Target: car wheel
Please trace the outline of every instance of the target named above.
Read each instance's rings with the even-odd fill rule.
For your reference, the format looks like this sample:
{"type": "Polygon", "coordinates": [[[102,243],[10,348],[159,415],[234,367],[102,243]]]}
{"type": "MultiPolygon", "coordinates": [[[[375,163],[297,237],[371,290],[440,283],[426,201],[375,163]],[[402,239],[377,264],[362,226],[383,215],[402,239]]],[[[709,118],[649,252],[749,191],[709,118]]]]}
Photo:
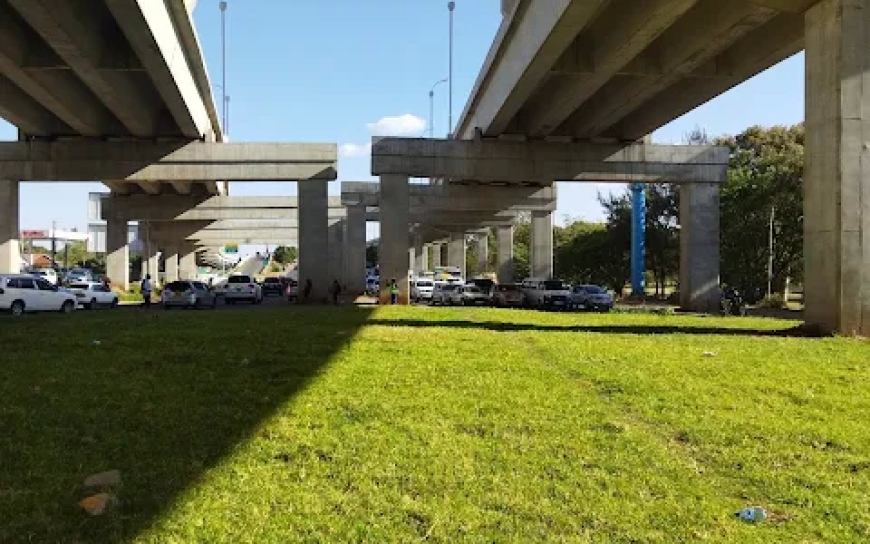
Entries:
{"type": "Polygon", "coordinates": [[[23,301],[14,301],[10,307],[10,311],[12,315],[17,317],[23,315],[25,311],[25,305],[23,301]]]}
{"type": "Polygon", "coordinates": [[[93,310],[97,309],[97,302],[95,298],[93,300],[92,298],[90,302],[87,306],[88,311],[89,310],[93,310]]]}
{"type": "Polygon", "coordinates": [[[217,305],[217,298],[213,296],[212,301],[210,308],[212,309],[216,309],[217,305]]]}
{"type": "Polygon", "coordinates": [[[75,308],[75,303],[72,301],[67,300],[63,303],[61,307],[60,311],[65,314],[69,314],[73,312],[75,308]]]}
{"type": "Polygon", "coordinates": [[[114,298],[111,303],[111,308],[117,308],[119,304],[119,302],[118,298],[114,298]]]}

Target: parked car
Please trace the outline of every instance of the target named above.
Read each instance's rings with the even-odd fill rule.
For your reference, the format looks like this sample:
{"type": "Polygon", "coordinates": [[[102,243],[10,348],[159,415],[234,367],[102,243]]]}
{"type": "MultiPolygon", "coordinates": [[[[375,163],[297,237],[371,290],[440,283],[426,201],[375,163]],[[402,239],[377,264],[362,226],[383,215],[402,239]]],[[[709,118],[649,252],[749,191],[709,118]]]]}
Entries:
{"type": "Polygon", "coordinates": [[[171,282],[164,287],[162,293],[162,303],[165,309],[169,309],[173,307],[196,308],[215,308],[217,304],[217,295],[205,284],[199,281],[183,280],[171,282]]]}
{"type": "Polygon", "coordinates": [[[573,287],[571,297],[571,309],[584,309],[608,312],[613,308],[614,300],[611,294],[600,286],[594,285],[578,285],[573,287]]]}
{"type": "Polygon", "coordinates": [[[58,276],[56,271],[52,268],[35,268],[30,272],[34,276],[41,277],[53,285],[58,285],[58,276]]]}
{"type": "Polygon", "coordinates": [[[64,276],[64,282],[68,285],[86,283],[94,282],[93,274],[88,270],[80,268],[73,268],[64,276]]]}
{"type": "Polygon", "coordinates": [[[69,285],[68,289],[75,295],[78,305],[91,310],[97,309],[100,306],[117,307],[119,300],[118,296],[109,288],[101,283],[93,282],[79,282],[69,285]]]}
{"type": "Polygon", "coordinates": [[[524,303],[524,295],[519,285],[513,284],[498,284],[500,285],[495,285],[492,297],[493,304],[498,307],[522,307],[524,303]]]}
{"type": "Polygon", "coordinates": [[[522,282],[522,289],[525,299],[524,303],[528,307],[543,309],[568,309],[570,303],[571,293],[569,286],[557,279],[528,278],[522,282]]]}
{"type": "Polygon", "coordinates": [[[298,297],[299,291],[298,283],[295,279],[287,278],[286,281],[287,286],[285,292],[288,302],[298,301],[298,297]]]}
{"type": "Polygon", "coordinates": [[[461,305],[465,306],[474,305],[484,305],[488,304],[490,299],[487,293],[475,285],[464,285],[452,291],[450,297],[450,303],[454,305],[461,305]]]}
{"type": "Polygon", "coordinates": [[[228,278],[224,295],[226,304],[233,304],[238,301],[248,301],[254,304],[258,304],[262,302],[263,298],[263,292],[261,287],[255,282],[251,276],[245,275],[233,275],[228,278]]]}
{"type": "Polygon", "coordinates": [[[430,305],[451,305],[451,296],[454,291],[460,287],[457,283],[447,282],[435,282],[432,294],[430,301],[430,305]]]}
{"type": "Polygon", "coordinates": [[[19,316],[26,312],[49,311],[60,311],[64,313],[72,313],[76,308],[76,296],[66,289],[61,289],[42,278],[23,274],[6,274],[0,276],[0,310],[8,311],[14,315],[19,316]]]}
{"type": "Polygon", "coordinates": [[[262,284],[262,292],[264,297],[273,294],[278,295],[279,297],[283,295],[285,289],[281,278],[275,277],[266,277],[262,284]]]}
{"type": "Polygon", "coordinates": [[[366,294],[369,296],[378,296],[380,291],[379,277],[375,276],[370,276],[366,278],[366,294]]]}
{"type": "Polygon", "coordinates": [[[426,278],[418,278],[413,283],[411,289],[411,297],[413,301],[418,302],[431,300],[435,283],[433,280],[426,278]]]}

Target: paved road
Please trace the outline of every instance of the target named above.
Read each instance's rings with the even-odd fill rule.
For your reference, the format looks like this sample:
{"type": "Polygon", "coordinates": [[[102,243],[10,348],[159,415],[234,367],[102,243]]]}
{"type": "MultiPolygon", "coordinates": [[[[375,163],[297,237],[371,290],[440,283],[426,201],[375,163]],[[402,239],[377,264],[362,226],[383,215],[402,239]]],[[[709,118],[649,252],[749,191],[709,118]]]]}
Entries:
{"type": "Polygon", "coordinates": [[[234,270],[233,274],[254,276],[260,274],[264,267],[263,261],[255,256],[246,259],[234,270]]]}

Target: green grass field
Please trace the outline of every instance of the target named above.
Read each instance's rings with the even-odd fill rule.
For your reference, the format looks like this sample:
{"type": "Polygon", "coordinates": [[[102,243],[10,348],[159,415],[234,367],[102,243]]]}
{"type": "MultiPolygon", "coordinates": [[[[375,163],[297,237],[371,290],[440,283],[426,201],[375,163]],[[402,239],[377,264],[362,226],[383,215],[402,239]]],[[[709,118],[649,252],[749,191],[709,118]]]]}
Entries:
{"type": "Polygon", "coordinates": [[[479,309],[285,307],[223,312],[145,312],[134,310],[0,320],[0,542],[385,542],[683,542],[866,542],[870,537],[870,344],[851,338],[792,338],[778,333],[795,322],[649,315],[550,314],[479,309]],[[89,474],[110,469],[121,469],[120,505],[103,516],[91,517],[76,505],[86,494],[81,483],[89,474]],[[752,526],[734,518],[736,509],[761,504],[773,514],[767,522],[752,526]]]}

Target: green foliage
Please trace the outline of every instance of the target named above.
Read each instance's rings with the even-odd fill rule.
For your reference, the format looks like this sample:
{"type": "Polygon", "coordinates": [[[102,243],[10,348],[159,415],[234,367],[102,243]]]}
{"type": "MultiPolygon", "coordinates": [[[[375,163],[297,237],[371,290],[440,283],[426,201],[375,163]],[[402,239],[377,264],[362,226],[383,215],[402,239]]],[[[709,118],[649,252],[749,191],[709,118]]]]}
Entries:
{"type": "Polygon", "coordinates": [[[270,272],[275,273],[279,272],[281,271],[281,267],[276,263],[272,263],[270,267],[270,272]]]}
{"type": "Polygon", "coordinates": [[[771,335],[796,324],[789,321],[680,316],[571,314],[481,309],[279,307],[246,312],[105,311],[4,321],[4,335],[0,456],[0,542],[415,542],[576,542],[865,542],[870,519],[865,496],[870,483],[870,439],[868,435],[870,363],[867,343],[851,338],[807,339],[771,335]],[[90,473],[120,469],[119,507],[93,519],[75,505],[88,494],[81,483],[90,473]],[[733,518],[734,511],[749,505],[765,506],[773,515],[766,523],[748,524],[733,518]]]}
{"type": "Polygon", "coordinates": [[[736,136],[717,139],[717,143],[731,147],[729,178],[721,193],[721,270],[723,282],[738,286],[746,292],[766,291],[771,210],[775,209],[774,230],[773,291],[782,291],[788,276],[794,281],[801,281],[803,272],[803,210],[802,181],[804,161],[804,125],[800,124],[790,127],[776,126],[771,128],[753,127],[736,136]]]}
{"type": "Polygon", "coordinates": [[[786,307],[786,303],[785,299],[783,295],[778,293],[774,293],[769,296],[765,296],[760,305],[761,307],[770,308],[781,309],[786,307]]]}
{"type": "Polygon", "coordinates": [[[64,249],[58,252],[58,259],[67,258],[68,264],[70,267],[79,266],[83,263],[93,258],[93,254],[87,251],[87,246],[85,242],[69,242],[64,249]]]}
{"type": "Polygon", "coordinates": [[[368,244],[366,247],[366,262],[374,265],[378,263],[378,244],[368,244]]]}
{"type": "Polygon", "coordinates": [[[279,246],[273,251],[273,261],[280,264],[290,264],[296,261],[297,257],[297,247],[279,246]]]}

